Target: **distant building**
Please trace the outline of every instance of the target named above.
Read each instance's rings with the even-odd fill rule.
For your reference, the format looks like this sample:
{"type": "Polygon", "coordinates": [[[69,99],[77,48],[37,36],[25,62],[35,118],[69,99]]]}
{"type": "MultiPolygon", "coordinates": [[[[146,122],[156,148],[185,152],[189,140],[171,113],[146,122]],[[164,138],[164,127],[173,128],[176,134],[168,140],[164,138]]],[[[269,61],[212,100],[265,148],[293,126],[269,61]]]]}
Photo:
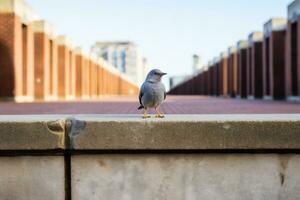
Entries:
{"type": "Polygon", "coordinates": [[[192,65],[193,69],[193,73],[197,73],[203,71],[203,65],[201,59],[202,58],[198,55],[194,54],[193,57],[193,67],[192,65]]]}
{"type": "Polygon", "coordinates": [[[194,76],[200,73],[205,70],[206,67],[202,64],[201,59],[199,55],[194,54],[193,57],[192,74],[190,75],[182,75],[174,76],[170,77],[169,81],[170,85],[170,89],[171,89],[177,86],[185,81],[189,80],[190,79],[194,76]]]}
{"type": "Polygon", "coordinates": [[[149,64],[147,58],[143,58],[143,73],[141,74],[143,74],[141,78],[143,79],[139,81],[141,82],[139,83],[142,83],[146,77],[148,73],[151,69],[149,64]]]}
{"type": "Polygon", "coordinates": [[[147,59],[143,58],[140,52],[138,47],[133,42],[127,41],[104,41],[102,42],[96,42],[92,47],[91,51],[97,55],[97,56],[102,58],[112,65],[121,72],[125,74],[134,82],[138,84],[141,84],[145,76],[148,66],[147,59]]]}
{"type": "Polygon", "coordinates": [[[185,81],[190,79],[192,76],[193,75],[181,75],[177,76],[173,76],[169,78],[170,89],[171,89],[179,85],[185,81]]]}

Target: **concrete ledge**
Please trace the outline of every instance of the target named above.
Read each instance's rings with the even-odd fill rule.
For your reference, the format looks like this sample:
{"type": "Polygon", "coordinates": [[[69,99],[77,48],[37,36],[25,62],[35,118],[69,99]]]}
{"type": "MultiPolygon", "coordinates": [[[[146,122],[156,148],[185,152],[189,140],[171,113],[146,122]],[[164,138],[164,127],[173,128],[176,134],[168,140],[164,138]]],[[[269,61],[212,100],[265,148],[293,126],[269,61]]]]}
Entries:
{"type": "Polygon", "coordinates": [[[237,47],[237,51],[239,52],[243,49],[244,49],[248,48],[248,44],[249,45],[247,40],[240,40],[239,42],[238,40],[237,47]]]}
{"type": "Polygon", "coordinates": [[[33,32],[40,33],[45,33],[48,37],[53,38],[54,38],[54,29],[53,25],[48,22],[44,20],[35,20],[37,21],[33,21],[33,27],[32,25],[33,32]]]}
{"type": "Polygon", "coordinates": [[[228,54],[232,54],[237,52],[237,50],[236,46],[232,46],[228,48],[228,54]]]}
{"type": "Polygon", "coordinates": [[[85,122],[85,128],[80,131],[75,135],[71,134],[71,148],[78,150],[170,150],[206,150],[213,149],[217,150],[236,149],[300,149],[300,115],[169,115],[164,119],[150,119],[144,120],[139,118],[142,116],[132,115],[128,116],[101,116],[78,116],[76,119],[80,122],[85,122]]]}
{"type": "Polygon", "coordinates": [[[44,150],[65,149],[65,124],[63,116],[21,116],[11,115],[7,116],[3,115],[0,118],[0,150],[44,150]]]}
{"type": "Polygon", "coordinates": [[[61,149],[84,150],[260,150],[269,149],[273,150],[288,149],[300,149],[300,115],[296,114],[258,115],[168,115],[163,119],[142,119],[140,115],[87,115],[27,116],[1,116],[0,119],[0,150],[46,150],[61,149]]]}
{"type": "Polygon", "coordinates": [[[263,32],[259,32],[257,31],[255,32],[251,32],[253,33],[249,34],[248,39],[249,47],[253,46],[254,43],[258,42],[262,42],[263,40],[263,32]]]}
{"type": "Polygon", "coordinates": [[[287,24],[287,19],[283,18],[273,18],[271,19],[264,24],[264,37],[270,37],[271,32],[276,31],[282,31],[286,30],[287,24]]]}
{"type": "Polygon", "coordinates": [[[297,17],[299,16],[300,12],[300,1],[298,0],[296,0],[292,2],[288,5],[288,18],[292,23],[297,21],[297,17]]]}
{"type": "Polygon", "coordinates": [[[64,35],[60,35],[56,37],[56,39],[57,45],[61,46],[65,46],[69,48],[73,47],[72,46],[72,44],[70,40],[67,36],[64,35]]]}
{"type": "Polygon", "coordinates": [[[300,114],[279,115],[167,115],[165,119],[142,119],[140,115],[78,115],[0,116],[0,186],[0,196],[5,199],[120,199],[120,195],[129,199],[179,199],[228,199],[232,200],[247,199],[296,199],[300,195],[299,188],[300,175],[299,171],[300,163],[299,151],[300,147],[300,114]],[[240,150],[272,150],[267,154],[234,154],[240,150]],[[217,153],[199,152],[193,151],[188,153],[183,150],[211,150],[221,150],[217,153]],[[56,151],[40,151],[39,150],[67,149],[63,154],[57,155],[56,151]],[[118,150],[115,154],[102,150],[118,150]],[[172,152],[158,150],[177,150],[172,152]],[[99,150],[101,151],[84,151],[86,150],[99,150]],[[286,151],[290,154],[280,154],[286,151]],[[6,155],[6,149],[10,154],[6,155]]]}

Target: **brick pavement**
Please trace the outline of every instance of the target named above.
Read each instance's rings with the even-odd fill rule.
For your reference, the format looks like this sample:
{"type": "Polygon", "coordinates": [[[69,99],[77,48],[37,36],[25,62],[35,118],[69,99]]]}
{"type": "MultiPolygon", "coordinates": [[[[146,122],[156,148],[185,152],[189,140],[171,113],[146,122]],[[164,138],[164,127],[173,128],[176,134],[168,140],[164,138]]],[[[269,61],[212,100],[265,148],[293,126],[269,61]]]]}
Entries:
{"type": "MultiPolygon", "coordinates": [[[[168,96],[167,101],[163,104],[161,109],[163,113],[170,114],[238,114],[283,113],[300,113],[300,104],[292,103],[281,101],[248,100],[197,96],[168,96]]],[[[143,113],[137,110],[138,105],[138,101],[136,97],[107,97],[96,101],[59,102],[46,102],[24,103],[2,102],[0,104],[0,114],[132,114],[143,113]]]]}

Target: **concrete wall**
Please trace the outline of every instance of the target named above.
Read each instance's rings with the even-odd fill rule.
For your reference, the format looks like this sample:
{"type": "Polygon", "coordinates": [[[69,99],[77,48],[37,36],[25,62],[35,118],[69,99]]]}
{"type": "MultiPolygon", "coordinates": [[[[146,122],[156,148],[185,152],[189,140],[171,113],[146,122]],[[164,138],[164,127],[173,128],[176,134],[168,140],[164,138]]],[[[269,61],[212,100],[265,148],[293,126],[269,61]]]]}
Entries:
{"type": "Polygon", "coordinates": [[[281,155],[269,154],[271,155],[245,154],[161,154],[157,155],[153,154],[134,154],[116,155],[105,154],[103,155],[77,155],[72,158],[72,198],[78,200],[87,199],[91,200],[106,199],[138,199],[151,200],[155,199],[190,200],[204,199],[208,200],[223,199],[229,200],[240,199],[246,200],[255,199],[286,199],[297,199],[300,195],[300,175],[299,171],[300,163],[300,156],[295,154],[281,155]]]}
{"type": "Polygon", "coordinates": [[[65,178],[64,173],[64,158],[61,156],[24,156],[10,157],[2,156],[0,159],[0,185],[1,183],[0,192],[0,198],[5,200],[16,199],[30,199],[35,200],[42,199],[46,200],[61,199],[65,199],[65,193],[64,182],[65,178]]]}
{"type": "Polygon", "coordinates": [[[185,199],[189,200],[198,199],[226,199],[230,200],[241,199],[298,199],[300,195],[300,158],[299,154],[300,146],[300,115],[211,115],[179,116],[169,115],[164,119],[143,119],[138,115],[87,115],[83,116],[55,115],[51,116],[0,116],[0,199],[74,199],[79,200],[118,199],[185,199]]]}

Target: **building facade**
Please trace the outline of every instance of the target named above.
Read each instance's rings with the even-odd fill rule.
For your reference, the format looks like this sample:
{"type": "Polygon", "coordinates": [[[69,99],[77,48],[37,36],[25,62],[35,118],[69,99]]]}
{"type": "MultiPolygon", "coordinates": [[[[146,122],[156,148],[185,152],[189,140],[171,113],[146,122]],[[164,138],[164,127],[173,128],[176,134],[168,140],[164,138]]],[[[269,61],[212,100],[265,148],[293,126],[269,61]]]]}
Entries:
{"type": "Polygon", "coordinates": [[[180,75],[170,77],[169,80],[170,89],[171,89],[181,84],[202,72],[206,70],[207,66],[203,65],[200,56],[196,54],[195,53],[192,57],[192,74],[180,75]]]}
{"type": "Polygon", "coordinates": [[[91,51],[96,54],[100,58],[102,58],[112,65],[115,68],[126,75],[134,82],[137,84],[141,84],[149,70],[149,65],[147,60],[141,54],[139,49],[137,45],[132,42],[128,41],[117,41],[107,42],[96,42],[92,47],[91,51]]]}
{"type": "Polygon", "coordinates": [[[199,55],[194,54],[193,57],[193,73],[203,72],[201,71],[203,71],[203,67],[204,67],[202,63],[201,58],[199,55]]]}

